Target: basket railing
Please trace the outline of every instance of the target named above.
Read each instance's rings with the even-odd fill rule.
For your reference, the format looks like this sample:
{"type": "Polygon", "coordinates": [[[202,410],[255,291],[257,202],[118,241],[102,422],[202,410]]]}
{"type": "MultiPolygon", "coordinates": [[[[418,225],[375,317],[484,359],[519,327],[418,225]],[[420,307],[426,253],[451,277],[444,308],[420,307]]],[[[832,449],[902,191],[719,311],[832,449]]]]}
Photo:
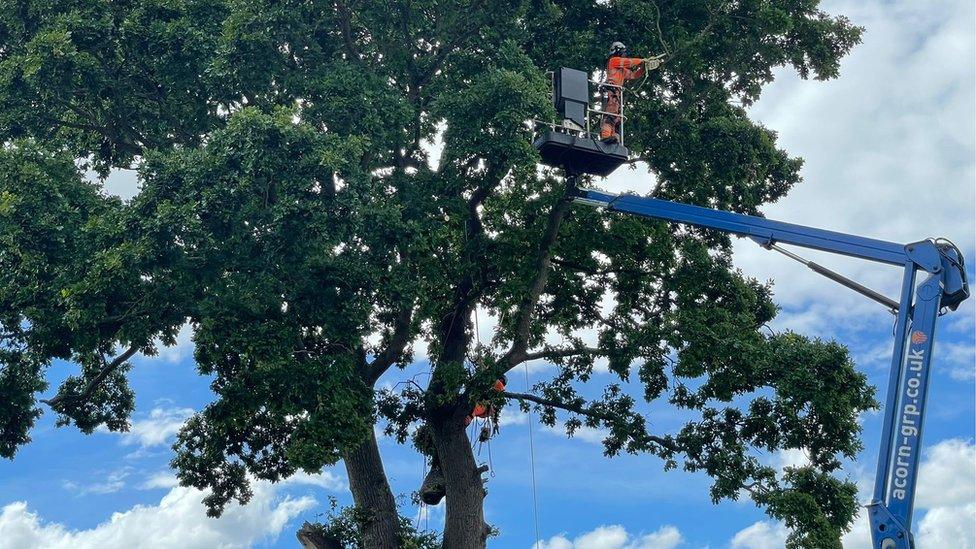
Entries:
{"type": "MultiPolygon", "coordinates": [[[[585,110],[585,127],[581,129],[574,124],[570,126],[563,121],[546,121],[538,119],[532,119],[533,132],[537,132],[540,127],[545,127],[554,132],[565,133],[582,137],[599,140],[601,135],[599,129],[605,117],[619,119],[619,143],[623,146],[624,124],[626,117],[624,113],[625,103],[625,87],[607,82],[588,79],[590,100],[585,110]],[[610,93],[619,93],[619,113],[608,112],[602,108],[592,108],[593,103],[606,105],[610,93]],[[598,130],[593,130],[594,124],[598,130]]],[[[550,93],[554,95],[554,73],[550,70],[550,93]]]]}

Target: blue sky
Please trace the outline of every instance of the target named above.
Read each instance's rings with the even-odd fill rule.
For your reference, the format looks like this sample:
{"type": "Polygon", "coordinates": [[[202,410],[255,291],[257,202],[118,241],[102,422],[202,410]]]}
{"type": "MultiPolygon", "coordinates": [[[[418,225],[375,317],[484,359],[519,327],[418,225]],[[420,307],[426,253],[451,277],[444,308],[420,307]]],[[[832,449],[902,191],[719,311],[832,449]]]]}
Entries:
{"type": "MultiPolygon", "coordinates": [[[[976,192],[974,8],[970,0],[949,0],[936,6],[907,1],[826,1],[828,11],[845,14],[868,29],[864,42],[844,63],[839,81],[806,83],[784,69],[751,114],[779,134],[782,147],[806,159],[805,181],[785,199],[764,209],[773,218],[902,242],[937,236],[950,237],[976,264],[976,192]]],[[[211,400],[206,380],[195,373],[188,331],[176,346],[153,358],[137,358],[130,377],[137,394],[137,409],[130,433],[83,435],[72,429],[55,429],[51,415],[45,415],[33,433],[34,441],[13,460],[0,462],[0,549],[39,547],[296,547],[294,532],[303,520],[319,520],[330,496],[350,502],[341,466],[275,486],[258,484],[251,505],[231,507],[220,521],[205,518],[198,491],[175,486],[167,466],[173,434],[188,415],[211,400]]],[[[646,455],[604,459],[598,431],[585,431],[568,440],[511,409],[490,448],[492,470],[485,515],[501,531],[491,547],[531,548],[536,541],[529,437],[532,430],[541,549],[703,548],[762,549],[782,547],[785,531],[748,502],[710,503],[707,477],[662,471],[660,461],[646,455]]],[[[976,310],[971,299],[957,312],[942,319],[934,360],[916,524],[921,546],[976,547],[976,397],[976,310]]],[[[883,395],[891,346],[891,317],[880,307],[786,260],[743,241],[736,243],[736,264],[752,277],[776,280],[776,300],[784,309],[773,327],[841,341],[849,346],[860,367],[883,395]]],[[[421,482],[423,463],[414,452],[381,438],[381,449],[395,492],[409,495],[421,482]]],[[[808,256],[894,296],[901,278],[898,270],[809,252],[808,256]]],[[[864,416],[864,453],[844,471],[867,493],[871,490],[880,429],[878,415],[864,416]]],[[[647,192],[651,180],[643,172],[622,170],[604,183],[609,190],[647,192]]],[[[404,509],[421,526],[437,527],[443,522],[443,509],[404,509]]],[[[107,181],[106,189],[127,197],[137,191],[131,174],[121,172],[107,181]]],[[[844,542],[848,548],[868,547],[866,526],[861,519],[844,542]]],[[[655,408],[653,426],[666,432],[681,419],[655,408]]],[[[763,457],[773,465],[802,463],[803,456],[793,452],[763,457]]],[[[529,384],[552,373],[550,365],[532,363],[529,384]]],[[[425,369],[419,364],[381,380],[387,384],[425,369]]],[[[69,364],[52,367],[52,382],[72,371],[69,364]]],[[[494,323],[484,315],[479,322],[485,341],[494,323]]],[[[510,379],[510,388],[523,390],[522,372],[510,379]]],[[[488,461],[488,447],[478,457],[488,461]]]]}

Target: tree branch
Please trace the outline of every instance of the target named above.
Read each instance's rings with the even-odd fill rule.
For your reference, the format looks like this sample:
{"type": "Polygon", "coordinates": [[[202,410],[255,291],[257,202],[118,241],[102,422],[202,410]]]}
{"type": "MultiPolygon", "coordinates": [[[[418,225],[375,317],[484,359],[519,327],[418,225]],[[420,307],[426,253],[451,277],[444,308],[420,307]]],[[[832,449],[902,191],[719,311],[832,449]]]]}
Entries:
{"type": "MultiPolygon", "coordinates": [[[[479,32],[482,28],[477,25],[465,25],[463,31],[457,35],[445,45],[437,50],[435,54],[433,63],[417,82],[418,88],[426,86],[433,78],[442,67],[449,54],[479,32]]],[[[476,12],[481,6],[482,0],[474,0],[467,8],[465,12],[470,14],[476,12]]]]}
{"type": "MultiPolygon", "coordinates": [[[[533,402],[540,405],[556,408],[606,422],[615,424],[620,423],[621,419],[610,414],[604,413],[591,407],[551,400],[531,394],[504,391],[500,394],[507,399],[533,402]]],[[[672,440],[662,437],[645,433],[648,440],[657,444],[668,451],[676,453],[685,453],[686,457],[699,468],[706,468],[700,459],[696,459],[686,453],[685,449],[672,440]]],[[[757,501],[771,490],[759,480],[749,483],[741,482],[717,471],[715,477],[719,479],[731,480],[749,493],[757,501]]]]}
{"type": "Polygon", "coordinates": [[[120,149],[135,155],[140,155],[144,152],[141,146],[110,131],[108,128],[79,122],[73,122],[49,116],[41,116],[45,121],[58,126],[97,133],[117,145],[120,149]]]}
{"type": "Polygon", "coordinates": [[[408,92],[412,95],[416,93],[416,85],[418,78],[416,63],[413,55],[416,50],[416,45],[413,39],[410,30],[410,20],[412,16],[410,2],[401,2],[399,5],[401,30],[403,41],[403,51],[405,52],[407,69],[411,79],[411,88],[408,92]]]}
{"type": "Polygon", "coordinates": [[[551,211],[547,221],[547,226],[538,250],[535,266],[535,277],[529,289],[526,293],[516,313],[518,319],[512,345],[508,352],[502,357],[498,365],[500,375],[525,360],[533,313],[548,280],[552,261],[552,250],[557,238],[560,227],[572,204],[567,198],[572,189],[574,181],[568,180],[563,195],[551,211]]]}
{"type": "Polygon", "coordinates": [[[413,317],[413,308],[412,304],[401,310],[398,314],[394,324],[393,334],[387,347],[381,354],[377,355],[371,363],[367,364],[365,376],[367,383],[371,386],[394,364],[411,340],[410,330],[413,317]]]}
{"type": "Polygon", "coordinates": [[[468,212],[467,225],[468,233],[467,238],[471,241],[483,238],[484,234],[483,224],[478,209],[491,194],[501,183],[506,174],[498,174],[499,169],[493,164],[488,170],[484,182],[476,187],[466,205],[468,212]]]}
{"type": "MultiPolygon", "coordinates": [[[[585,355],[601,355],[606,353],[597,348],[587,347],[577,348],[554,349],[524,354],[522,362],[525,362],[540,359],[551,359],[585,355]]],[[[511,366],[516,366],[516,363],[511,366]]]]}
{"type": "Polygon", "coordinates": [[[704,27],[690,40],[668,53],[663,63],[669,62],[673,59],[682,55],[690,48],[703,42],[705,38],[712,30],[717,22],[717,12],[720,12],[726,6],[727,0],[721,0],[716,7],[712,7],[706,1],[705,6],[709,14],[708,21],[704,27]]]}
{"type": "MultiPolygon", "coordinates": [[[[515,393],[504,391],[500,393],[504,398],[533,402],[545,406],[553,407],[588,417],[601,420],[605,422],[614,424],[621,423],[621,419],[610,414],[604,413],[591,407],[551,400],[531,394],[525,393],[515,393]]],[[[673,452],[679,452],[681,449],[672,441],[665,438],[654,435],[647,434],[647,439],[673,452]]]]}
{"type": "Polygon", "coordinates": [[[612,268],[600,268],[592,269],[578,263],[558,258],[552,258],[551,262],[556,265],[589,275],[594,276],[603,276],[625,274],[639,275],[643,276],[647,275],[647,271],[638,269],[612,268]]]}
{"type": "Polygon", "coordinates": [[[89,131],[105,135],[105,130],[104,128],[88,124],[68,121],[53,117],[41,115],[45,121],[59,126],[86,131],[89,131]]]}
{"type": "Polygon", "coordinates": [[[354,62],[361,66],[365,65],[364,64],[361,54],[356,46],[355,42],[352,35],[351,22],[351,15],[350,10],[345,2],[339,1],[336,6],[340,13],[340,28],[346,53],[351,59],[354,62]]]}
{"type": "Polygon", "coordinates": [[[313,524],[306,521],[298,531],[296,535],[303,549],[343,549],[343,544],[333,536],[325,531],[325,528],[320,524],[313,524]]]}
{"type": "Polygon", "coordinates": [[[486,277],[480,270],[482,263],[474,253],[479,247],[473,243],[484,240],[484,229],[478,208],[500,184],[507,173],[500,173],[499,164],[490,164],[482,184],[478,185],[466,203],[468,216],[465,222],[466,256],[471,263],[479,266],[479,272],[468,271],[458,284],[455,293],[455,304],[449,313],[443,318],[441,332],[445,348],[444,358],[464,356],[464,351],[458,346],[463,342],[453,339],[461,336],[460,327],[470,315],[485,288],[483,283],[486,277]],[[450,341],[454,345],[447,345],[450,341]]]}
{"type": "Polygon", "coordinates": [[[130,358],[138,352],[138,346],[134,345],[115,358],[112,362],[105,363],[103,359],[103,366],[92,380],[89,381],[82,392],[78,395],[58,395],[50,399],[42,399],[41,402],[55,409],[62,404],[65,399],[74,400],[84,400],[90,397],[92,394],[104,380],[130,358]]]}
{"type": "Polygon", "coordinates": [[[664,54],[667,56],[670,56],[670,51],[665,40],[660,24],[661,16],[661,11],[659,7],[655,1],[651,0],[651,3],[654,8],[656,13],[655,22],[656,29],[659,42],[664,50],[664,54]]]}

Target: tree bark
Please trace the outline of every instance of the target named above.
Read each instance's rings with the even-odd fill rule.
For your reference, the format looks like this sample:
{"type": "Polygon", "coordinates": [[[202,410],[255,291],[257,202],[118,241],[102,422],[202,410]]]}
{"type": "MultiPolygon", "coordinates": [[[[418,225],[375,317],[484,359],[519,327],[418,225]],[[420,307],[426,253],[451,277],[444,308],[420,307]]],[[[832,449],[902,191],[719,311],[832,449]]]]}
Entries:
{"type": "Polygon", "coordinates": [[[316,525],[305,522],[300,530],[296,534],[297,538],[304,549],[344,549],[341,543],[336,539],[322,533],[316,525]]]}
{"type": "Polygon", "coordinates": [[[369,514],[369,518],[363,526],[362,531],[364,546],[373,549],[399,549],[401,545],[399,526],[399,517],[394,497],[384,470],[375,435],[371,430],[369,437],[357,448],[344,456],[344,461],[350,483],[350,487],[356,506],[369,514]]]}
{"type": "Polygon", "coordinates": [[[435,446],[438,453],[445,480],[446,494],[446,516],[443,540],[443,547],[448,548],[481,549],[486,547],[488,528],[484,520],[483,505],[485,493],[480,471],[474,458],[471,446],[466,435],[463,422],[464,412],[458,411],[446,417],[435,418],[430,422],[432,429],[435,446]]]}

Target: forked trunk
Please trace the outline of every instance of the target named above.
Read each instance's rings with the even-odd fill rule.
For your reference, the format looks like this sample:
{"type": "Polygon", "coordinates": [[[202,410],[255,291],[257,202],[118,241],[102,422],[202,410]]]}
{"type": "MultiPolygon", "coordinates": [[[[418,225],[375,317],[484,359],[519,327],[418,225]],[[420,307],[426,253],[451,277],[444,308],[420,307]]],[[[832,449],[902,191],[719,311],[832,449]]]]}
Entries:
{"type": "Polygon", "coordinates": [[[371,430],[368,438],[357,448],[344,456],[344,461],[350,483],[350,487],[356,506],[368,513],[368,520],[362,525],[362,530],[364,546],[370,549],[398,549],[401,545],[399,527],[399,517],[394,497],[384,470],[375,435],[371,430]]]}
{"type": "Polygon", "coordinates": [[[485,493],[482,479],[463,425],[463,414],[459,415],[455,413],[450,418],[431,420],[435,444],[443,471],[446,490],[446,517],[444,531],[443,548],[485,549],[488,531],[483,512],[483,504],[485,493]]]}

